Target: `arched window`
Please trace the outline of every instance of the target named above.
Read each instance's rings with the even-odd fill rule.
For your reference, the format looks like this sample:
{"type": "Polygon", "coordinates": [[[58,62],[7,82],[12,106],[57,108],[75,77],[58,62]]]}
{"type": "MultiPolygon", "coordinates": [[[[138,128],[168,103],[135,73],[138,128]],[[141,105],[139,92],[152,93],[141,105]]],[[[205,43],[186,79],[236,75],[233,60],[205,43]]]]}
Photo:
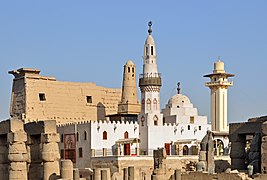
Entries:
{"type": "Polygon", "coordinates": [[[153,46],[151,46],[151,55],[155,54],[153,52],[153,46]]]}
{"type": "Polygon", "coordinates": [[[148,47],[146,47],[146,51],[145,54],[148,55],[148,47]]]}
{"type": "Polygon", "coordinates": [[[124,134],[124,139],[128,139],[128,133],[127,130],[124,134]]]}
{"type": "Polygon", "coordinates": [[[144,123],[145,119],[143,115],[141,118],[141,126],[144,126],[144,123]]]}
{"type": "Polygon", "coordinates": [[[184,145],[183,148],[183,155],[188,155],[189,153],[189,149],[187,145],[184,145]]]}
{"type": "Polygon", "coordinates": [[[103,133],[103,140],[107,140],[107,132],[105,130],[103,133]]]}
{"type": "Polygon", "coordinates": [[[154,125],[157,126],[158,126],[158,118],[156,114],[153,119],[154,121],[154,125]]]}
{"type": "Polygon", "coordinates": [[[78,143],[79,139],[79,133],[77,131],[76,136],[76,140],[78,143]]]}
{"type": "Polygon", "coordinates": [[[128,67],[128,73],[130,73],[130,67],[128,67]]]}
{"type": "Polygon", "coordinates": [[[147,104],[147,110],[150,111],[151,109],[151,100],[149,99],[148,98],[146,102],[147,104]]]}
{"type": "Polygon", "coordinates": [[[156,111],[157,109],[157,100],[158,99],[154,98],[153,103],[153,107],[156,111]]]}
{"type": "Polygon", "coordinates": [[[84,131],[84,140],[87,140],[87,133],[88,132],[84,131]]]}
{"type": "Polygon", "coordinates": [[[132,67],[132,73],[134,73],[134,67],[132,67]]]}
{"type": "Polygon", "coordinates": [[[190,125],[188,125],[188,130],[190,130],[190,125]]]}

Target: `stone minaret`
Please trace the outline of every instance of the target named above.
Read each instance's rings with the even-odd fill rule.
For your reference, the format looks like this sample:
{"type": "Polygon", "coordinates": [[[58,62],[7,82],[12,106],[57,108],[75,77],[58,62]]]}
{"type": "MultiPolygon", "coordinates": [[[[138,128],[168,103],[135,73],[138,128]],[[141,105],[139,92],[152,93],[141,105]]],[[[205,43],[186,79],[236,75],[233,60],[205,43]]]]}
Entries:
{"type": "Polygon", "coordinates": [[[137,95],[136,78],[136,67],[134,63],[130,60],[128,60],[126,64],[124,66],[123,80],[122,87],[122,94],[121,101],[118,106],[118,113],[121,114],[139,114],[140,112],[140,105],[138,101],[137,95]]]}
{"type": "Polygon", "coordinates": [[[140,130],[141,146],[140,148],[144,149],[148,149],[148,136],[148,132],[149,126],[163,126],[162,118],[162,114],[160,112],[160,95],[161,81],[161,77],[158,72],[157,63],[157,59],[156,46],[154,40],[152,36],[152,31],[151,27],[153,22],[148,22],[149,28],[148,32],[149,34],[145,42],[144,48],[143,65],[143,74],[140,75],[139,81],[139,85],[141,92],[141,112],[139,116],[139,126],[140,130]]]}
{"type": "Polygon", "coordinates": [[[228,131],[227,112],[227,95],[228,87],[233,85],[233,82],[228,81],[228,77],[233,77],[234,75],[235,74],[230,74],[225,72],[224,67],[224,62],[223,62],[219,60],[218,61],[214,63],[214,69],[212,74],[204,75],[204,77],[209,77],[211,81],[204,84],[211,89],[211,98],[210,111],[211,115],[210,115],[212,127],[212,131],[220,131],[218,132],[224,131],[228,131]]]}

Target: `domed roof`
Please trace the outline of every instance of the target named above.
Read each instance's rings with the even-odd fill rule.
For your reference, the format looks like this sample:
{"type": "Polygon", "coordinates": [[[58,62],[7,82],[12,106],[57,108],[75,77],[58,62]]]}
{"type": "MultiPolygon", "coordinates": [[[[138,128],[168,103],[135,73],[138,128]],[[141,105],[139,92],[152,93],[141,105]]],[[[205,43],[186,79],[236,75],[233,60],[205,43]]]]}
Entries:
{"type": "Polygon", "coordinates": [[[154,45],[155,43],[153,38],[152,35],[148,35],[147,40],[146,38],[145,44],[150,44],[154,45]]]}
{"type": "Polygon", "coordinates": [[[128,60],[126,63],[126,65],[134,65],[132,66],[136,65],[131,61],[133,60],[128,60]]]}
{"type": "Polygon", "coordinates": [[[189,98],[186,96],[181,94],[177,94],[173,96],[168,102],[168,104],[173,104],[173,105],[177,104],[186,103],[191,103],[189,98]]]}

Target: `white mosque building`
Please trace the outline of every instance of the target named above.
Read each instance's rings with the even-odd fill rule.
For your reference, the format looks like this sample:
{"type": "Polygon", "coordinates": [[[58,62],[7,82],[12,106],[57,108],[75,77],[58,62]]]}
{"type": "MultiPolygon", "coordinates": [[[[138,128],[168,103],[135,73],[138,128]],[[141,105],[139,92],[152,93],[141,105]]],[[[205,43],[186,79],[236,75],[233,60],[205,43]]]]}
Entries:
{"type": "MultiPolygon", "coordinates": [[[[198,155],[199,143],[206,134],[208,130],[212,130],[212,126],[208,122],[207,117],[198,115],[198,110],[193,105],[187,96],[180,94],[180,84],[178,83],[177,94],[170,98],[164,109],[160,110],[160,99],[161,75],[158,71],[157,64],[157,56],[156,45],[152,33],[152,23],[149,22],[148,36],[145,42],[144,48],[143,65],[143,72],[140,76],[139,81],[139,85],[141,92],[141,109],[136,94],[136,74],[135,66],[132,61],[128,61],[124,67],[123,90],[131,93],[122,92],[123,96],[122,100],[119,106],[119,114],[123,114],[123,118],[127,119],[127,114],[139,114],[137,121],[128,120],[124,121],[120,118],[118,121],[114,120],[114,115],[112,121],[92,121],[62,125],[58,126],[58,131],[61,135],[61,141],[60,146],[62,158],[72,159],[76,167],[83,168],[90,167],[90,161],[92,157],[101,156],[151,156],[154,150],[158,148],[165,147],[167,155],[173,156],[178,155],[198,155]],[[69,141],[73,144],[68,145],[69,141]]],[[[226,78],[227,75],[220,74],[220,77],[226,78]]]]}

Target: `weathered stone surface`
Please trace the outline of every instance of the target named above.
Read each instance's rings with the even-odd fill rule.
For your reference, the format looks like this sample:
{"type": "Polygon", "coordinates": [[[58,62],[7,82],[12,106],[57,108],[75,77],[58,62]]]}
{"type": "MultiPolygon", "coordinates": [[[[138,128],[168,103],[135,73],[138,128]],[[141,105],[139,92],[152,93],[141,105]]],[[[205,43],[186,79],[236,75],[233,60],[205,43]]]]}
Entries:
{"type": "Polygon", "coordinates": [[[7,153],[8,155],[8,150],[6,146],[0,146],[0,164],[5,163],[9,162],[8,161],[8,158],[7,153]]]}
{"type": "Polygon", "coordinates": [[[9,161],[14,162],[24,162],[28,161],[29,157],[28,154],[25,153],[21,154],[23,153],[17,154],[19,153],[16,153],[12,154],[8,154],[8,157],[9,161]]]}
{"type": "Polygon", "coordinates": [[[26,162],[11,162],[9,168],[10,170],[15,171],[27,171],[27,166],[26,162]]]}
{"type": "Polygon", "coordinates": [[[231,167],[232,169],[245,170],[246,168],[245,163],[245,159],[244,158],[240,159],[236,158],[232,158],[231,161],[231,167]]]}
{"type": "Polygon", "coordinates": [[[256,159],[260,159],[260,152],[249,152],[249,160],[251,161],[256,159]]]}
{"type": "Polygon", "coordinates": [[[50,180],[52,176],[53,177],[55,178],[55,176],[60,174],[59,166],[59,162],[57,161],[53,161],[55,162],[45,162],[43,165],[43,180],[50,180]]]}
{"type": "Polygon", "coordinates": [[[241,142],[232,142],[230,156],[232,158],[245,158],[245,151],[244,146],[245,148],[245,143],[241,142]]]}
{"type": "Polygon", "coordinates": [[[59,148],[57,143],[46,143],[44,144],[43,145],[43,151],[41,152],[42,156],[42,160],[47,162],[58,161],[60,159],[59,148]]]}
{"type": "Polygon", "coordinates": [[[11,119],[9,120],[8,120],[0,122],[0,135],[3,134],[8,134],[10,132],[14,132],[18,131],[23,130],[23,122],[21,120],[15,119],[11,119]]]}
{"type": "Polygon", "coordinates": [[[208,152],[204,151],[200,151],[199,154],[199,161],[206,161],[207,160],[206,157],[206,153],[208,152]]]}
{"type": "Polygon", "coordinates": [[[61,160],[61,168],[60,170],[61,178],[65,179],[69,179],[73,178],[73,164],[71,160],[61,160]]]}
{"type": "Polygon", "coordinates": [[[8,180],[8,164],[0,164],[0,174],[1,178],[0,179],[7,180],[8,180]]]}
{"type": "Polygon", "coordinates": [[[256,133],[253,138],[251,142],[250,149],[251,152],[260,152],[261,146],[261,137],[260,133],[256,133]]]}
{"type": "Polygon", "coordinates": [[[27,151],[25,143],[13,143],[15,144],[10,144],[9,146],[8,153],[11,154],[23,153],[27,153],[27,151]]]}
{"type": "Polygon", "coordinates": [[[199,171],[205,171],[206,169],[206,165],[204,161],[199,161],[201,162],[197,162],[196,165],[196,170],[199,171]]]}
{"type": "Polygon", "coordinates": [[[55,143],[60,142],[60,138],[58,133],[52,133],[48,134],[46,133],[42,133],[41,136],[41,141],[42,143],[46,143],[57,142],[55,143]]]}
{"type": "Polygon", "coordinates": [[[263,136],[267,136],[267,121],[263,123],[262,122],[261,131],[263,136]]]}
{"type": "Polygon", "coordinates": [[[28,180],[27,171],[15,171],[9,170],[9,180],[28,180]]]}
{"type": "Polygon", "coordinates": [[[94,83],[89,83],[67,82],[58,81],[53,77],[46,77],[39,75],[40,70],[22,68],[14,71],[9,72],[15,76],[12,91],[12,103],[10,106],[10,114],[14,117],[22,117],[25,122],[35,121],[37,119],[44,119],[42,120],[54,119],[59,123],[64,123],[81,121],[90,119],[94,120],[105,119],[105,115],[116,114],[118,109],[118,103],[121,99],[121,89],[109,88],[98,86],[94,83]],[[36,97],[41,92],[43,92],[44,98],[41,102],[45,106],[40,106],[40,99],[36,97]],[[87,102],[87,95],[91,95],[91,102],[87,102]],[[100,107],[98,104],[102,104],[101,112],[99,111],[100,107]],[[46,108],[48,107],[54,107],[52,108],[46,108]]]}
{"type": "Polygon", "coordinates": [[[27,140],[27,135],[24,131],[20,130],[22,131],[12,132],[8,133],[7,140],[7,142],[13,143],[14,142],[26,142],[27,140]]]}

